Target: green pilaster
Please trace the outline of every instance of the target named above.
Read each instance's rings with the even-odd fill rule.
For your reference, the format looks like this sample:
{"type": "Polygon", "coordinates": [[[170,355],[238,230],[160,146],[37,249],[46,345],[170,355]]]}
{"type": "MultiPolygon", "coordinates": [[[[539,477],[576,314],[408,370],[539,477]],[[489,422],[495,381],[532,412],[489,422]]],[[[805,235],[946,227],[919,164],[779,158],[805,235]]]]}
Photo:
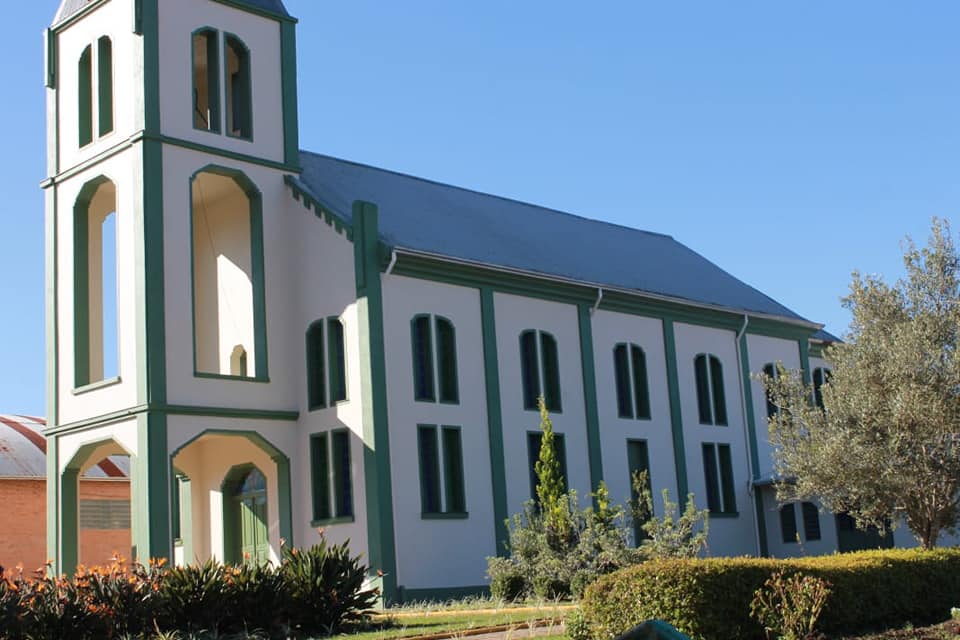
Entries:
{"type": "Polygon", "coordinates": [[[60,548],[59,544],[61,523],[59,504],[59,500],[61,492],[60,487],[58,445],[58,440],[56,436],[47,436],[46,462],[46,495],[47,517],[46,522],[47,546],[47,558],[53,560],[54,564],[51,568],[52,573],[57,574],[61,571],[60,566],[60,548]]]}
{"type": "MultiPolygon", "coordinates": [[[[369,560],[371,570],[380,570],[384,574],[379,580],[383,601],[388,604],[396,599],[397,585],[389,442],[383,324],[382,284],[380,274],[378,219],[377,207],[370,203],[358,201],[353,204],[354,243],[358,322],[360,339],[363,437],[365,443],[364,462],[369,560]]],[[[379,578],[375,573],[372,577],[375,581],[379,578]]]]}
{"type": "Polygon", "coordinates": [[[159,45],[159,11],[158,6],[159,0],[141,0],[140,8],[139,25],[143,40],[144,106],[145,110],[144,119],[144,128],[147,133],[159,135],[161,130],[160,105],[160,74],[159,45]]]}
{"type": "Polygon", "coordinates": [[[59,559],[54,568],[55,573],[71,575],[75,573],[79,559],[79,516],[78,481],[79,473],[77,469],[67,468],[63,472],[59,480],[60,488],[60,499],[59,503],[60,519],[60,552],[59,559]]]}
{"type": "Polygon", "coordinates": [[[280,23],[281,37],[281,68],[284,138],[284,163],[299,168],[299,137],[297,91],[296,25],[292,22],[286,21],[280,23]]]}
{"type": "Polygon", "coordinates": [[[494,514],[494,525],[497,555],[507,556],[508,529],[505,523],[508,518],[506,480],[498,357],[494,295],[489,287],[480,288],[482,332],[488,430],[494,514]]]}
{"type": "Polygon", "coordinates": [[[596,386],[595,365],[593,346],[591,307],[586,304],[579,304],[578,312],[583,392],[591,484],[592,490],[597,488],[603,480],[602,456],[596,386]]]}
{"type": "MultiPolygon", "coordinates": [[[[760,478],[759,448],[750,374],[750,362],[747,335],[745,331],[739,338],[740,368],[742,376],[742,384],[749,442],[749,449],[752,480],[760,478]]],[[[769,554],[766,533],[765,513],[763,508],[762,497],[759,489],[753,488],[754,504],[759,537],[760,555],[766,558],[769,554]]]]}
{"type": "Polygon", "coordinates": [[[170,524],[170,481],[169,458],[167,454],[167,419],[164,413],[146,413],[137,416],[137,457],[133,460],[131,493],[134,517],[132,524],[133,556],[145,565],[150,558],[172,558],[172,538],[170,524]]]}
{"type": "Polygon", "coordinates": [[[669,318],[662,319],[663,327],[665,355],[670,406],[672,439],[678,491],[678,502],[685,503],[688,486],[680,393],[679,386],[674,324],[673,320],[669,318]]]}

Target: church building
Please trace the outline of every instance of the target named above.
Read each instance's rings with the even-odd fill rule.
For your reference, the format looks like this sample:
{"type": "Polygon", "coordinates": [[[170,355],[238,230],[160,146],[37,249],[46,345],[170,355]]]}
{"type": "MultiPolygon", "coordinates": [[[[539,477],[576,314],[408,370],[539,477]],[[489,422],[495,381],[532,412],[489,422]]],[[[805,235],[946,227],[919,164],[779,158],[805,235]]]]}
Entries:
{"type": "Polygon", "coordinates": [[[751,375],[779,361],[820,385],[827,375],[822,328],[736,278],[668,235],[632,229],[299,149],[296,26],[281,0],[63,0],[46,37],[47,136],[46,237],[48,555],[67,573],[83,560],[78,542],[78,478],[109,455],[128,457],[132,557],[238,562],[279,559],[281,545],[310,546],[321,538],[345,541],[371,565],[371,578],[391,602],[473,592],[485,587],[486,557],[505,553],[506,521],[533,493],[532,463],[539,448],[538,396],[546,398],[568,484],[584,496],[604,480],[617,502],[629,498],[631,470],[649,469],[655,497],[666,487],[674,497],[691,493],[711,514],[709,545],[711,555],[794,555],[824,552],[864,542],[813,504],[779,506],[774,499],[765,394],[751,375]]]}

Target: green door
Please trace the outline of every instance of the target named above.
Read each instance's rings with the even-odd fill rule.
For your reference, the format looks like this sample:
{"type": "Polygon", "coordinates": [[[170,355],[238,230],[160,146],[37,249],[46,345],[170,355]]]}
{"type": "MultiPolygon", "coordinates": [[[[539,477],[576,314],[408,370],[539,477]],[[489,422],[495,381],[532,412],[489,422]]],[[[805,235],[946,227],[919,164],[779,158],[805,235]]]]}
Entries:
{"type": "Polygon", "coordinates": [[[263,564],[269,560],[269,544],[267,530],[267,511],[266,482],[262,473],[254,467],[243,477],[233,498],[237,516],[233,522],[239,535],[232,538],[236,540],[235,557],[241,562],[253,564],[263,564]]]}

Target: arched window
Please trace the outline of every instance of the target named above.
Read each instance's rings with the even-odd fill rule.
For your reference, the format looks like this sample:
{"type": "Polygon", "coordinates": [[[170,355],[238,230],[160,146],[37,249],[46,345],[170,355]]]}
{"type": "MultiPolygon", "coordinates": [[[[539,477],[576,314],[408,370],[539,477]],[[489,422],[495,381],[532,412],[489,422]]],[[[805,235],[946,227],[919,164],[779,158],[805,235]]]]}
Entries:
{"type": "Polygon", "coordinates": [[[74,294],[75,386],[81,387],[97,382],[117,377],[119,373],[117,312],[118,300],[116,186],[106,178],[98,178],[84,186],[74,208],[74,294]]]}
{"type": "Polygon", "coordinates": [[[813,377],[814,401],[817,407],[823,408],[824,406],[823,402],[822,387],[830,381],[831,371],[829,368],[818,367],[813,370],[813,377]]]}
{"type": "MultiPolygon", "coordinates": [[[[765,390],[767,419],[771,418],[779,413],[779,409],[774,402],[770,392],[765,390]]],[[[777,366],[771,362],[763,366],[763,373],[772,380],[777,380],[779,373],[777,366]]]]}
{"type": "Polygon", "coordinates": [[[267,378],[266,327],[261,203],[259,191],[242,174],[229,170],[212,167],[197,173],[193,178],[191,186],[192,205],[191,209],[195,366],[196,375],[233,376],[233,347],[240,344],[246,350],[247,376],[264,382],[267,378]]]}
{"type": "Polygon", "coordinates": [[[328,397],[330,406],[346,399],[346,373],[344,335],[343,325],[339,318],[332,317],[315,321],[308,329],[306,337],[307,367],[308,407],[311,410],[328,407],[328,397]],[[326,340],[323,338],[326,331],[326,340]]]}
{"type": "Polygon", "coordinates": [[[414,380],[414,398],[419,401],[450,403],[454,404],[459,402],[455,327],[449,319],[425,314],[414,316],[411,322],[411,334],[414,380]]]}
{"type": "Polygon", "coordinates": [[[718,357],[710,354],[701,354],[695,357],[695,371],[699,418],[700,424],[727,426],[727,420],[722,365],[718,357]]]}
{"type": "Polygon", "coordinates": [[[92,142],[93,138],[93,71],[92,46],[87,46],[82,53],[78,65],[78,138],[79,146],[83,147],[92,142]]]}
{"type": "Polygon", "coordinates": [[[220,129],[220,116],[218,34],[214,29],[204,28],[193,33],[192,39],[193,87],[193,120],[194,128],[218,133],[220,129]]]}
{"type": "Polygon", "coordinates": [[[636,344],[621,343],[614,347],[614,361],[618,412],[618,416],[622,418],[651,419],[646,363],[644,350],[636,344]]]}
{"type": "Polygon", "coordinates": [[[562,412],[559,372],[559,361],[557,341],[553,335],[544,331],[534,330],[526,330],[520,334],[521,370],[524,408],[528,410],[536,410],[538,406],[537,398],[543,395],[546,407],[551,412],[562,412]]]}
{"type": "Polygon", "coordinates": [[[113,61],[112,42],[109,37],[103,36],[98,41],[98,60],[97,64],[98,72],[98,135],[102,137],[113,131],[114,126],[113,113],[113,61]]]}
{"type": "Polygon", "coordinates": [[[226,131],[229,136],[247,139],[252,138],[252,102],[250,56],[249,50],[240,39],[232,35],[225,35],[225,58],[224,65],[227,108],[227,124],[226,131]]]}
{"type": "Polygon", "coordinates": [[[816,505],[810,502],[803,502],[801,506],[804,526],[804,534],[807,541],[816,541],[821,539],[821,534],[819,518],[819,512],[816,505]]]}

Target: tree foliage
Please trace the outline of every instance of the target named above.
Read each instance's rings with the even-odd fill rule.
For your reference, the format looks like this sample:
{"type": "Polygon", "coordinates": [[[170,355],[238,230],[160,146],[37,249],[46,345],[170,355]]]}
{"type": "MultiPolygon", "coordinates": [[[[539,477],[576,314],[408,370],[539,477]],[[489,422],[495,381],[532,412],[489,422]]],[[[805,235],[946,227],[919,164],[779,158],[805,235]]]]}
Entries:
{"type": "Polygon", "coordinates": [[[678,516],[678,504],[670,499],[668,488],[662,490],[664,512],[662,517],[655,517],[653,510],[653,503],[646,470],[632,474],[632,483],[636,497],[631,506],[634,520],[642,523],[641,527],[645,535],[640,545],[640,549],[644,556],[651,559],[678,558],[694,558],[707,548],[707,541],[709,529],[709,509],[697,510],[693,493],[688,493],[685,511],[678,516]]]}
{"type": "Polygon", "coordinates": [[[927,247],[917,248],[908,237],[904,246],[905,277],[891,286],[877,276],[854,273],[848,296],[842,301],[853,317],[846,342],[829,347],[826,355],[833,373],[822,389],[822,409],[812,402],[812,388],[803,382],[799,372],[781,370],[776,379],[761,376],[778,411],[769,421],[770,441],[775,447],[776,469],[781,476],[794,482],[780,484],[778,491],[781,500],[816,498],[830,511],[850,513],[860,526],[885,527],[903,520],[923,547],[934,547],[941,532],[955,532],[960,512],[960,297],[960,261],[947,222],[934,220],[927,247]]]}

